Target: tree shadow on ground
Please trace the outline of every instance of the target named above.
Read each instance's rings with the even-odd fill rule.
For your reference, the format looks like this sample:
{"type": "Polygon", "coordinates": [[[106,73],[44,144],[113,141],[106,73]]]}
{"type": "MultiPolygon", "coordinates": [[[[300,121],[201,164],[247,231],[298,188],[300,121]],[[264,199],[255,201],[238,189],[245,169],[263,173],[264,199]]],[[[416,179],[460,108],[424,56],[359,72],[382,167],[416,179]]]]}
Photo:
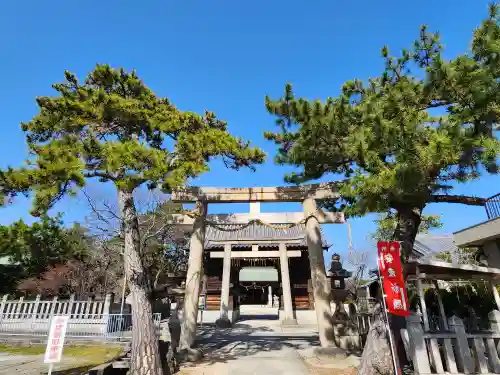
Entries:
{"type": "MultiPolygon", "coordinates": [[[[268,327],[254,327],[244,324],[236,324],[234,327],[226,329],[218,329],[212,326],[205,326],[200,328],[197,340],[197,346],[203,351],[204,355],[203,364],[224,363],[244,357],[255,356],[273,352],[291,348],[297,350],[306,349],[320,344],[316,334],[299,334],[293,335],[276,332],[268,327]]],[[[184,367],[195,367],[197,363],[185,363],[184,367]]]]}

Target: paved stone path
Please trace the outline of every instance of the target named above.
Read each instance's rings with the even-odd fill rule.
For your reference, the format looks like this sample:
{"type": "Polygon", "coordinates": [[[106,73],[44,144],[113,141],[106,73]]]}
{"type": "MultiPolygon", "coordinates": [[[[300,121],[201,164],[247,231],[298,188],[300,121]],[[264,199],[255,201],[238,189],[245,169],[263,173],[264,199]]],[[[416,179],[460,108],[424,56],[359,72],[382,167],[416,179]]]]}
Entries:
{"type": "Polygon", "coordinates": [[[199,333],[199,343],[205,355],[201,363],[184,365],[181,371],[182,375],[194,374],[207,375],[268,375],[352,374],[356,373],[355,367],[358,363],[359,359],[352,357],[343,360],[318,357],[314,354],[314,347],[320,345],[313,327],[282,328],[277,320],[249,320],[238,323],[231,329],[220,330],[210,326],[202,327],[199,333]]]}
{"type": "MultiPolygon", "coordinates": [[[[249,320],[243,320],[230,329],[221,330],[211,326],[202,326],[199,331],[199,343],[205,355],[202,362],[194,364],[183,364],[179,375],[355,375],[359,358],[349,357],[345,359],[319,357],[315,355],[314,350],[319,344],[314,326],[309,326],[282,328],[277,320],[260,320],[253,317],[249,320]]],[[[43,356],[23,356],[0,353],[0,375],[38,375],[47,373],[47,365],[43,364],[43,356]]],[[[55,367],[53,375],[68,374],[59,369],[78,366],[74,358],[63,356],[63,362],[55,367]]]]}
{"type": "MultiPolygon", "coordinates": [[[[48,371],[48,365],[43,363],[43,355],[16,355],[5,353],[0,353],[0,375],[35,375],[46,374],[48,371]]],[[[56,375],[69,373],[61,370],[69,367],[77,367],[79,362],[82,362],[78,358],[68,357],[63,357],[62,362],[54,365],[53,374],[56,375]]],[[[73,374],[79,373],[78,371],[70,373],[73,374]]]]}

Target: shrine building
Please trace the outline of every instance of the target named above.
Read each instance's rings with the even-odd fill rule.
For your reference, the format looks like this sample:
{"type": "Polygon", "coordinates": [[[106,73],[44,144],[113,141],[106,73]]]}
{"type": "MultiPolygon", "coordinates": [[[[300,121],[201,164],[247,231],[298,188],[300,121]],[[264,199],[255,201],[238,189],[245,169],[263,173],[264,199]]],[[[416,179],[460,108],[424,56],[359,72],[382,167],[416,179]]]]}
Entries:
{"type": "MultiPolygon", "coordinates": [[[[277,223],[272,226],[254,222],[249,224],[229,224],[207,227],[204,246],[204,275],[201,293],[205,298],[207,311],[219,311],[221,306],[221,299],[223,276],[224,250],[230,247],[230,285],[228,311],[244,311],[246,306],[258,306],[271,309],[277,313],[284,308],[284,301],[288,296],[283,295],[288,289],[283,290],[283,271],[280,263],[282,259],[286,259],[289,277],[291,304],[296,317],[297,311],[314,310],[314,298],[304,223],[291,227],[277,223]]],[[[322,235],[322,246],[324,250],[329,248],[322,235]]]]}

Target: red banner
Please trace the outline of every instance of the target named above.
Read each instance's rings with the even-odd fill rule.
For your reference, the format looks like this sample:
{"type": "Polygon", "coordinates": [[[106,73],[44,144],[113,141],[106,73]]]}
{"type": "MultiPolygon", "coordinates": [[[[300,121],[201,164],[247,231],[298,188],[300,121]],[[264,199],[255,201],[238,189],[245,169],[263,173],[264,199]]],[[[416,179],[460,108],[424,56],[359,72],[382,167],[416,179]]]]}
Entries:
{"type": "Polygon", "coordinates": [[[379,272],[382,279],[384,293],[386,297],[386,303],[388,312],[400,316],[407,316],[410,314],[407,294],[404,281],[403,272],[400,256],[400,246],[399,242],[387,242],[381,241],[377,243],[378,253],[379,272]]]}

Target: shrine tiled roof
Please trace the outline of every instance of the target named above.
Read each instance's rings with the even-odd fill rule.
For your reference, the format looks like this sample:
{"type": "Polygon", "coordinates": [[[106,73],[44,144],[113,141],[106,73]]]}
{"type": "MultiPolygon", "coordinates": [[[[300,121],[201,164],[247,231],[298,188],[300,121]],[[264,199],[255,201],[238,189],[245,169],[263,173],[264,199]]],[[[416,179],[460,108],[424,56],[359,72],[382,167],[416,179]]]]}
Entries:
{"type": "Polygon", "coordinates": [[[452,256],[458,253],[458,248],[455,243],[451,234],[429,234],[418,234],[415,240],[413,250],[413,255],[419,258],[434,258],[438,253],[449,252],[452,256]]]}
{"type": "MultiPolygon", "coordinates": [[[[239,241],[251,241],[255,240],[264,241],[269,241],[269,243],[261,244],[262,247],[267,247],[274,248],[279,246],[279,242],[286,241],[297,240],[297,244],[288,244],[286,248],[302,248],[307,246],[305,235],[305,224],[300,224],[290,228],[283,227],[283,229],[274,228],[261,224],[253,223],[249,225],[243,224],[227,224],[216,227],[207,224],[205,239],[204,249],[208,249],[223,248],[224,242],[239,241]]],[[[323,232],[321,230],[322,244],[324,248],[330,247],[325,240],[323,232]]],[[[242,248],[251,247],[251,245],[244,244],[232,245],[236,248],[242,248]]]]}

